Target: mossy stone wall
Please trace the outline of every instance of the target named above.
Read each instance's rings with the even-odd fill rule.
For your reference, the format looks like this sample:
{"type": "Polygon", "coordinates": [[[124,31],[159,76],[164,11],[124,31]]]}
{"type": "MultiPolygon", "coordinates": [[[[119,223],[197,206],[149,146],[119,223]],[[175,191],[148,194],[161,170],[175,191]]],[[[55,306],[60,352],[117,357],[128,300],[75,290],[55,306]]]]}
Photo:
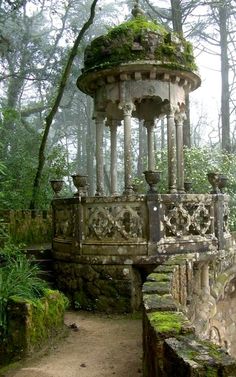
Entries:
{"type": "Polygon", "coordinates": [[[40,299],[35,299],[34,301],[24,300],[18,297],[12,297],[9,301],[7,309],[7,334],[1,336],[0,355],[0,365],[6,364],[14,360],[27,356],[45,346],[50,342],[52,338],[60,334],[65,330],[64,325],[64,314],[67,303],[65,296],[58,291],[49,290],[45,290],[45,296],[40,299]]]}
{"type": "Polygon", "coordinates": [[[141,302],[141,278],[139,272],[129,265],[111,265],[70,263],[62,261],[55,261],[55,271],[57,278],[57,287],[69,297],[76,308],[87,310],[93,310],[110,313],[117,313],[132,312],[140,308],[141,302]]]}
{"type": "Polygon", "coordinates": [[[191,295],[191,288],[192,280],[190,264],[187,263],[186,257],[177,256],[169,259],[168,261],[158,267],[148,276],[146,281],[143,286],[143,301],[144,305],[143,322],[143,348],[144,352],[143,363],[144,377],[215,377],[220,376],[229,377],[236,376],[236,360],[231,357],[223,350],[209,341],[202,341],[195,335],[195,330],[191,325],[188,319],[183,312],[183,307],[187,305],[188,299],[191,295]]]}
{"type": "Polygon", "coordinates": [[[3,210],[0,213],[0,244],[3,243],[6,238],[10,236],[15,243],[22,243],[26,245],[36,244],[47,243],[51,242],[52,232],[52,216],[51,211],[43,210],[37,210],[33,211],[27,210],[11,210],[7,211],[3,210]]]}

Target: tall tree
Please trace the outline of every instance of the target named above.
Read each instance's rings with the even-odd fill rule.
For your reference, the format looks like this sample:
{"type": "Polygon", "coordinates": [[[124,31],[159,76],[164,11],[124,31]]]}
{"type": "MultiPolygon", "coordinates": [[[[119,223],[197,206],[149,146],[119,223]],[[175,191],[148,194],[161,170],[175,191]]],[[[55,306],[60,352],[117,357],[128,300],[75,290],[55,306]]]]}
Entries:
{"type": "MultiPolygon", "coordinates": [[[[150,0],[143,0],[149,7],[154,15],[163,23],[167,23],[168,28],[171,22],[172,26],[172,30],[180,34],[180,35],[184,35],[184,29],[188,29],[188,23],[187,19],[188,17],[198,5],[195,0],[189,1],[188,2],[180,0],[170,0],[170,7],[166,9],[165,8],[161,8],[154,6],[150,0]]],[[[190,104],[189,95],[187,94],[185,99],[186,107],[186,118],[184,122],[184,132],[183,139],[184,145],[190,148],[191,146],[191,131],[190,108],[190,104]]],[[[190,37],[189,33],[187,37],[190,37]]]]}
{"type": "Polygon", "coordinates": [[[206,41],[210,47],[204,47],[212,53],[218,54],[220,58],[221,68],[221,141],[222,149],[230,153],[232,149],[231,140],[231,131],[230,127],[231,121],[230,117],[231,113],[230,105],[232,100],[231,96],[233,96],[233,84],[235,89],[235,82],[231,83],[229,79],[231,73],[234,69],[235,64],[234,60],[235,56],[234,55],[235,45],[233,41],[235,40],[235,32],[234,27],[230,27],[230,22],[234,19],[235,24],[236,9],[236,5],[232,2],[228,0],[218,0],[210,1],[203,1],[203,5],[209,6],[209,16],[206,20],[205,28],[200,32],[200,37],[203,41],[203,45],[206,41]]]}
{"type": "Polygon", "coordinates": [[[36,173],[33,186],[33,190],[32,199],[30,205],[30,209],[34,209],[36,204],[37,197],[40,187],[40,181],[45,161],[45,152],[47,140],[50,128],[61,101],[64,92],[71,70],[72,65],[75,57],[76,57],[78,48],[81,41],[84,35],[88,29],[92,24],[95,16],[95,10],[98,0],[93,0],[90,10],[90,14],[89,19],[85,23],[81,29],[77,37],[71,50],[63,73],[59,84],[59,88],[52,106],[51,109],[45,119],[45,127],[39,151],[38,163],[38,167],[36,173]]]}

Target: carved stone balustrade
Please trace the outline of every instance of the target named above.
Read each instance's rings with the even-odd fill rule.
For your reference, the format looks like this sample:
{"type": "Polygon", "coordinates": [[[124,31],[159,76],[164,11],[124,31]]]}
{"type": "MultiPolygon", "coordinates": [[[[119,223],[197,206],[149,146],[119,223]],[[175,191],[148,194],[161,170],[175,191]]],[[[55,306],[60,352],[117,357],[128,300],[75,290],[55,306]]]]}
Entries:
{"type": "Polygon", "coordinates": [[[111,197],[90,197],[59,199],[53,200],[53,222],[54,226],[53,245],[54,253],[60,257],[64,255],[71,258],[82,256],[93,256],[102,260],[105,256],[118,260],[130,259],[130,264],[135,263],[151,256],[157,256],[173,253],[205,252],[212,250],[223,249],[230,241],[231,237],[228,230],[228,206],[227,197],[221,194],[217,195],[205,194],[153,194],[151,195],[135,195],[111,197]]]}

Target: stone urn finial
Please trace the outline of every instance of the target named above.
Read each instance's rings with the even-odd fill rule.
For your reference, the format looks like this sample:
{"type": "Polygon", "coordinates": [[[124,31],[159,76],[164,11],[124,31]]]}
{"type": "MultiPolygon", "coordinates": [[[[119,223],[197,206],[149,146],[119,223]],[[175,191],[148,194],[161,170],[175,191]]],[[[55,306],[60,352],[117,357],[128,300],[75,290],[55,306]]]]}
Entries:
{"type": "Polygon", "coordinates": [[[219,181],[219,173],[215,172],[208,172],[207,174],[208,180],[212,187],[212,192],[210,193],[214,194],[218,194],[220,192],[219,189],[218,185],[219,181]]]}
{"type": "Polygon", "coordinates": [[[64,181],[60,179],[51,179],[50,182],[52,189],[54,193],[54,197],[57,198],[60,196],[59,194],[63,187],[64,181]]]}
{"type": "Polygon", "coordinates": [[[218,187],[221,193],[224,193],[224,189],[227,187],[228,183],[228,178],[223,174],[219,174],[218,185],[218,187]]]}
{"type": "Polygon", "coordinates": [[[159,171],[156,171],[148,170],[143,172],[144,176],[145,174],[145,179],[149,186],[148,194],[153,194],[157,193],[157,189],[156,186],[160,181],[160,176],[161,172],[159,171]]]}
{"type": "Polygon", "coordinates": [[[86,196],[87,192],[87,175],[82,175],[78,173],[71,175],[71,176],[73,180],[74,185],[77,189],[77,192],[73,195],[78,196],[86,196]]]}

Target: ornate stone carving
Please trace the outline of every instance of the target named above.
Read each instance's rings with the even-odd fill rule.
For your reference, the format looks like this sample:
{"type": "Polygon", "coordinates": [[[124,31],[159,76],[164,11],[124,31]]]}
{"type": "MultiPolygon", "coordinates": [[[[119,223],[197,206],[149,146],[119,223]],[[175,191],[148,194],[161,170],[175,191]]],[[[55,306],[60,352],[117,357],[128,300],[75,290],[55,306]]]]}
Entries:
{"type": "Polygon", "coordinates": [[[191,223],[193,228],[199,235],[204,236],[209,230],[211,226],[211,222],[212,220],[210,214],[210,210],[204,204],[200,203],[194,211],[192,216],[191,217],[191,223]]]}
{"type": "Polygon", "coordinates": [[[220,332],[218,328],[214,326],[212,326],[209,331],[210,335],[209,337],[211,341],[215,344],[219,345],[220,347],[221,343],[221,339],[220,332]]]}
{"type": "Polygon", "coordinates": [[[55,232],[54,237],[63,238],[69,238],[73,237],[74,233],[73,228],[74,219],[74,215],[72,209],[59,209],[55,211],[55,232]]]}
{"type": "Polygon", "coordinates": [[[128,240],[135,239],[143,237],[143,223],[139,207],[131,208],[133,207],[127,206],[105,207],[87,207],[86,226],[86,239],[96,239],[100,241],[115,240],[128,240]]]}
{"type": "Polygon", "coordinates": [[[184,208],[182,203],[174,207],[173,205],[173,207],[169,212],[168,210],[168,214],[164,216],[164,223],[166,230],[166,235],[180,237],[188,233],[190,225],[191,225],[191,218],[187,210],[184,208]]]}
{"type": "Polygon", "coordinates": [[[123,110],[124,116],[130,116],[130,117],[132,116],[132,112],[135,111],[136,108],[133,102],[123,102],[125,103],[120,103],[119,105],[119,109],[123,110]]]}
{"type": "Polygon", "coordinates": [[[185,119],[186,120],[187,118],[186,113],[183,111],[176,111],[175,115],[174,119],[175,117],[175,122],[177,126],[179,125],[183,125],[185,119]]]}
{"type": "Polygon", "coordinates": [[[196,205],[189,203],[179,203],[174,205],[165,206],[165,213],[163,222],[165,231],[165,236],[169,236],[180,237],[188,235],[197,235],[204,236],[210,232],[211,228],[212,220],[210,212],[210,208],[202,203],[196,205]]]}

